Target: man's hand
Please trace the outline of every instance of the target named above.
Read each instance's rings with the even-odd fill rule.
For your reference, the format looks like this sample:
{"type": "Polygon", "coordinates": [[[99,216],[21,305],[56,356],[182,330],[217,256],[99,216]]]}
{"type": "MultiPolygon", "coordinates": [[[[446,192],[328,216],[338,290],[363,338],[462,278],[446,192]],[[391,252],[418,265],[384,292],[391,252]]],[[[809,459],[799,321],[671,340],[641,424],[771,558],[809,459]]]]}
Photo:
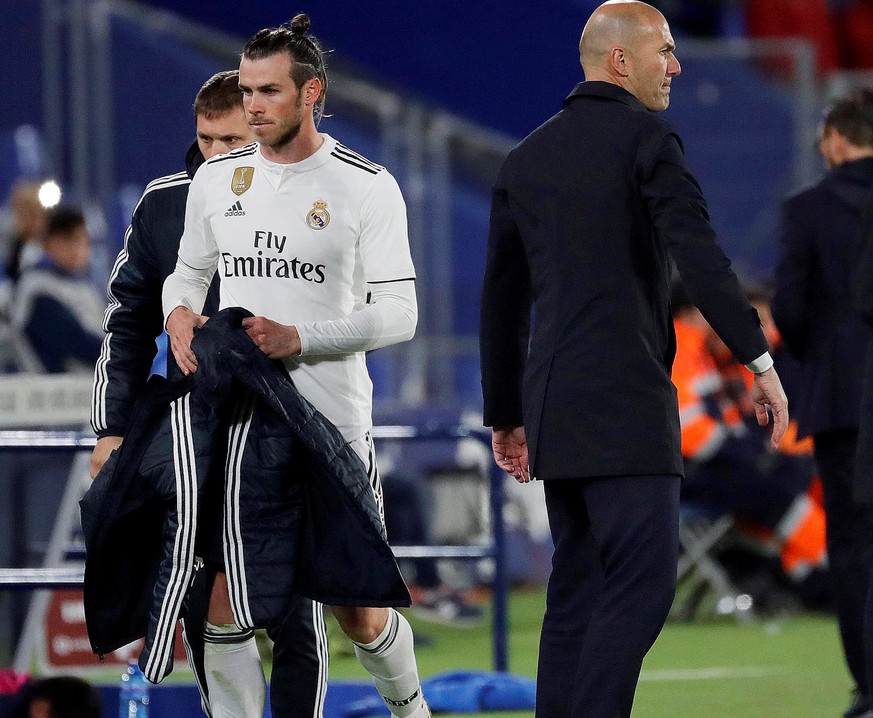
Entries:
{"type": "Polygon", "coordinates": [[[757,420],[760,426],[766,426],[769,421],[767,406],[769,405],[774,417],[773,427],[771,435],[771,444],[775,450],[781,441],[789,423],[788,401],[775,368],[771,368],[759,374],[755,374],[751,394],[757,420]]]}
{"type": "Polygon", "coordinates": [[[246,331],[248,335],[260,350],[271,359],[280,359],[299,355],[302,349],[299,335],[295,325],[284,325],[268,319],[262,316],[257,317],[249,317],[242,320],[242,326],[246,331]]]}
{"type": "Polygon", "coordinates": [[[492,446],[495,461],[498,466],[512,476],[520,483],[528,483],[531,479],[529,468],[528,449],[523,425],[515,427],[493,427],[492,446]]]}
{"type": "Polygon", "coordinates": [[[197,370],[197,358],[191,349],[191,342],[193,338],[194,329],[203,325],[209,318],[196,314],[186,307],[178,306],[170,313],[166,325],[166,330],[169,337],[171,350],[178,365],[183,374],[187,376],[197,370]]]}
{"type": "Polygon", "coordinates": [[[91,456],[90,463],[90,474],[93,479],[99,472],[114,449],[121,445],[123,438],[119,436],[105,436],[98,439],[91,456]]]}

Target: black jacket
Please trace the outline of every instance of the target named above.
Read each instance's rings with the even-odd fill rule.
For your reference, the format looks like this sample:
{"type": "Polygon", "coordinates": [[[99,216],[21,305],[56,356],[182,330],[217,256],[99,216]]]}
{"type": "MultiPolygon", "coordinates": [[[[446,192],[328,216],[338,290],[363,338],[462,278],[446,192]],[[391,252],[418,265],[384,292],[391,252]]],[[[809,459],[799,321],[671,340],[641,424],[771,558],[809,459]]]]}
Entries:
{"type": "Polygon", "coordinates": [[[564,109],[527,137],[507,157],[494,188],[487,262],[482,301],[481,354],[486,426],[524,424],[533,472],[539,479],[644,474],[682,474],[677,397],[670,377],[676,342],[669,309],[670,257],[675,261],[687,293],[742,363],[749,363],[768,349],[755,312],[745,298],[729,262],[718,245],[699,186],[686,168],[681,142],[672,128],[621,87],[603,82],[580,83],[564,103],[564,109]],[[536,321],[530,334],[531,305],[536,321]]]}
{"type": "Polygon", "coordinates": [[[235,307],[216,314],[197,334],[192,345],[200,363],[195,375],[176,384],[159,377],[152,377],[122,445],[107,462],[80,504],[87,549],[84,594],[86,621],[93,650],[102,655],[144,635],[147,640],[139,661],[145,675],[156,683],[172,668],[173,632],[200,557],[209,552],[215,531],[208,518],[223,513],[207,507],[224,506],[224,554],[234,620],[242,628],[262,628],[287,614],[292,597],[300,595],[328,604],[374,606],[409,605],[409,595],[387,542],[365,467],[337,430],[298,393],[281,364],[267,359],[240,327],[241,318],[252,314],[235,307]]]}
{"type": "Polygon", "coordinates": [[[862,207],[873,191],[873,158],[844,163],[828,172],[819,183],[786,200],[782,213],[782,250],[776,273],[776,290],[772,303],[773,317],[787,347],[801,362],[802,368],[790,400],[800,436],[859,426],[861,393],[869,331],[853,302],[853,278],[859,255],[858,236],[862,207]]]}
{"type": "MultiPolygon", "coordinates": [[[[873,502],[873,342],[868,342],[866,364],[860,412],[858,446],[855,480],[855,498],[864,502],[873,502]]],[[[858,237],[859,260],[855,269],[854,282],[854,306],[861,315],[868,327],[873,327],[873,192],[871,192],[861,213],[858,237]]]]}
{"type": "MultiPolygon", "coordinates": [[[[191,179],[204,160],[195,142],[189,149],[186,158],[186,171],[156,179],[149,183],[135,209],[125,236],[124,247],[116,259],[107,288],[109,304],[104,320],[105,335],[100,357],[96,365],[92,404],[92,428],[98,436],[124,435],[135,402],[145,386],[156,351],[155,339],[164,331],[161,295],[163,282],[175,267],[180,240],[183,232],[186,203],[191,179]]],[[[217,278],[210,289],[203,312],[207,317],[218,309],[217,278]]],[[[171,352],[167,352],[167,377],[174,380],[182,378],[171,352]]]]}

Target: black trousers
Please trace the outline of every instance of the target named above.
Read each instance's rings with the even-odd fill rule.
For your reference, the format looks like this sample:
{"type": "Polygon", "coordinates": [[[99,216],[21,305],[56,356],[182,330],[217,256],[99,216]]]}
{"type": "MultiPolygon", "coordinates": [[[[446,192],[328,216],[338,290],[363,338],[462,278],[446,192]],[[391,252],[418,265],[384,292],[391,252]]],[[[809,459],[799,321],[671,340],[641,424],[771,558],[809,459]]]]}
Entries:
{"type": "Polygon", "coordinates": [[[537,682],[536,718],[629,718],[643,658],[658,636],[671,607],[676,585],[680,476],[652,475],[580,479],[545,480],[544,488],[554,550],[541,638],[537,682]]]}
{"type": "MultiPolygon", "coordinates": [[[[270,700],[271,714],[276,718],[297,718],[322,714],[327,685],[328,657],[327,634],[321,605],[301,596],[297,598],[284,618],[274,622],[266,629],[269,637],[274,641],[272,673],[270,679],[270,700]]],[[[206,568],[197,572],[187,598],[186,614],[183,620],[188,657],[196,676],[197,683],[203,697],[208,701],[208,688],[204,667],[204,641],[203,637],[214,570],[206,568]]]]}
{"type": "Polygon", "coordinates": [[[270,697],[271,713],[274,718],[297,718],[322,714],[327,687],[328,667],[328,645],[322,605],[301,596],[297,598],[294,606],[285,619],[267,628],[267,633],[273,641],[273,663],[270,681],[270,697]]]}
{"type": "MultiPolygon", "coordinates": [[[[867,672],[873,672],[873,665],[868,665],[864,649],[864,609],[873,550],[873,505],[858,503],[853,500],[853,486],[858,435],[857,429],[840,429],[814,435],[814,451],[824,493],[829,571],[843,649],[848,668],[858,688],[867,693],[867,672]]],[[[873,656],[868,662],[873,664],[873,656]]],[[[870,620],[873,627],[873,615],[870,620]]]]}

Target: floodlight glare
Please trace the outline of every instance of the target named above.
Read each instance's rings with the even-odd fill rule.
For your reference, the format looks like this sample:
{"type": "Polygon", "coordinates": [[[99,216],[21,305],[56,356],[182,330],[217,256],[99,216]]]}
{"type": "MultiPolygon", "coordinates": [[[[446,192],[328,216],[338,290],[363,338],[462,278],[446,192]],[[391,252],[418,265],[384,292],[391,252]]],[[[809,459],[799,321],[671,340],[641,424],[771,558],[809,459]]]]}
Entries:
{"type": "Polygon", "coordinates": [[[38,197],[39,201],[43,207],[48,209],[54,207],[59,204],[62,194],[60,186],[54,180],[50,180],[43,183],[38,190],[38,197]]]}

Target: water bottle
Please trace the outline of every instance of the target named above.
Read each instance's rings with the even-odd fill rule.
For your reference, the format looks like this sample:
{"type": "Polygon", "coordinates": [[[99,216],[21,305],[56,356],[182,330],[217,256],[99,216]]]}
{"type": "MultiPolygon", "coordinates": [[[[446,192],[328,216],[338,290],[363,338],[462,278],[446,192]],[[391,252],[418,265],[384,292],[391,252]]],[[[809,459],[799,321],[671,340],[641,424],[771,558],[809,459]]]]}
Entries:
{"type": "Polygon", "coordinates": [[[148,718],[149,706],[149,684],[140,669],[136,660],[131,660],[121,678],[119,695],[120,699],[119,710],[119,718],[148,718]]]}

